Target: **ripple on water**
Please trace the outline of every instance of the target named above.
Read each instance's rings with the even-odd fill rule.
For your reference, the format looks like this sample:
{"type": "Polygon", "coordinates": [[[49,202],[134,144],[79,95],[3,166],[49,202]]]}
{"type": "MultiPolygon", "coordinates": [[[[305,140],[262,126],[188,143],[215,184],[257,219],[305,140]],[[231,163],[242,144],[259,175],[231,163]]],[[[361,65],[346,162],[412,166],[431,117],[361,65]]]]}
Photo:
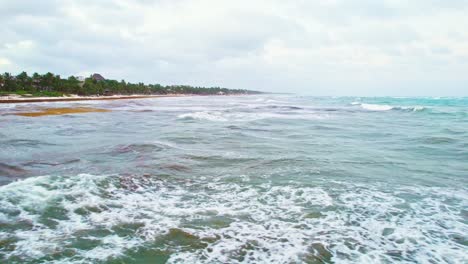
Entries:
{"type": "Polygon", "coordinates": [[[31,147],[50,146],[54,146],[55,144],[39,140],[23,139],[10,139],[6,140],[0,141],[0,145],[7,147],[31,147]]]}

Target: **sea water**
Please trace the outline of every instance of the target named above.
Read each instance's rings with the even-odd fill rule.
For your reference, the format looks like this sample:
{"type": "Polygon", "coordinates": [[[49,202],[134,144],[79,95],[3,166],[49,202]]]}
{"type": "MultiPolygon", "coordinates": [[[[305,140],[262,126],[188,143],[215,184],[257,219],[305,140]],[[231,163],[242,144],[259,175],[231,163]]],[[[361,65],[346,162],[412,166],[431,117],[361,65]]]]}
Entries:
{"type": "Polygon", "coordinates": [[[289,95],[260,95],[256,96],[237,96],[193,97],[0,105],[0,263],[468,263],[468,98],[406,98],[308,97],[289,95]],[[89,107],[110,110],[106,112],[26,117],[15,113],[36,111],[46,107],[89,107]]]}

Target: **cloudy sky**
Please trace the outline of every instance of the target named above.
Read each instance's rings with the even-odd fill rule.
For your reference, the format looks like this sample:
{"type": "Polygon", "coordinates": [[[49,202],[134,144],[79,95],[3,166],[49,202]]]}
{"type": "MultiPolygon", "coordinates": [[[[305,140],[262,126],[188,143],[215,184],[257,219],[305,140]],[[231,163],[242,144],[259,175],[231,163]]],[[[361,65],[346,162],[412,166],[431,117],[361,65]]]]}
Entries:
{"type": "Polygon", "coordinates": [[[290,0],[239,0],[233,1],[213,0],[0,0],[0,71],[18,73],[22,71],[43,73],[49,71],[63,75],[87,75],[96,71],[108,78],[167,84],[185,84],[319,95],[468,95],[468,0],[290,0]]]}

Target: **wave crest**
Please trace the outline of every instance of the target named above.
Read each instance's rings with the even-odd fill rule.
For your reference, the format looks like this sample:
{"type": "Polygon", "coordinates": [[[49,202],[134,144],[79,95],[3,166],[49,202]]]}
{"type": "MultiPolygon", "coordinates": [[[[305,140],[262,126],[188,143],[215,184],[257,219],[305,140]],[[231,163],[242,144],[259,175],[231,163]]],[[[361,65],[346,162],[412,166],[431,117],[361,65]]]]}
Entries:
{"type": "Polygon", "coordinates": [[[383,104],[371,104],[363,103],[353,102],[350,104],[355,105],[360,105],[363,109],[371,111],[386,111],[395,110],[414,111],[412,112],[422,111],[426,109],[424,106],[394,106],[383,104]]]}
{"type": "Polygon", "coordinates": [[[27,262],[34,259],[43,259],[62,252],[62,262],[73,263],[104,261],[114,259],[123,262],[128,259],[127,253],[153,245],[149,250],[167,249],[170,254],[169,263],[194,263],[243,262],[245,256],[249,257],[249,262],[255,263],[267,261],[272,263],[307,262],[323,257],[329,262],[366,262],[370,256],[378,263],[401,261],[422,262],[449,257],[455,262],[463,262],[467,255],[464,251],[464,236],[468,231],[458,209],[466,206],[467,192],[462,189],[411,187],[399,188],[392,192],[351,184],[336,184],[334,188],[328,189],[298,185],[278,186],[269,185],[251,186],[235,183],[160,178],[151,176],[97,176],[82,174],[75,177],[55,177],[49,176],[33,178],[0,187],[0,224],[10,230],[9,234],[0,232],[0,241],[9,247],[0,248],[6,262],[17,257],[27,262]],[[184,249],[176,244],[188,240],[197,247],[184,249]],[[76,249],[72,259],[64,254],[71,248],[76,249]],[[86,249],[80,248],[87,240],[90,244],[86,249]],[[160,246],[154,246],[157,240],[160,246]]]}

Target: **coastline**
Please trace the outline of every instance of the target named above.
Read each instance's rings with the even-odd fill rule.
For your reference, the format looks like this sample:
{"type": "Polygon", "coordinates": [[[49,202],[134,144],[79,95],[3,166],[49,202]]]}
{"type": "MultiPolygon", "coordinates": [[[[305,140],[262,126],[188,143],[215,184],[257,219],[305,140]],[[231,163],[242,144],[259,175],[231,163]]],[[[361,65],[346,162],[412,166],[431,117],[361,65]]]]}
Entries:
{"type": "Polygon", "coordinates": [[[0,97],[0,104],[17,103],[26,103],[47,102],[54,102],[77,101],[85,101],[108,100],[114,100],[137,99],[153,98],[170,97],[177,97],[190,96],[192,95],[176,94],[169,94],[165,95],[124,95],[102,96],[84,96],[62,97],[25,97],[7,96],[8,98],[4,98],[0,97]]]}

